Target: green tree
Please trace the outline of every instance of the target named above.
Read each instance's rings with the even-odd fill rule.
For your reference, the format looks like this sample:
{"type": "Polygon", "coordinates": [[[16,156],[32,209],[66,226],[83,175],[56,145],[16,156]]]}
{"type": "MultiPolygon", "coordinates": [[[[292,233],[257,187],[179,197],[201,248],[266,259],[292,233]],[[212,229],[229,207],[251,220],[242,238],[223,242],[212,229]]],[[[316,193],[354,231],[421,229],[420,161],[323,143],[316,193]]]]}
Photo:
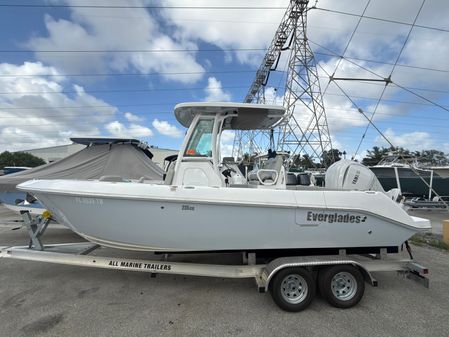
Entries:
{"type": "Polygon", "coordinates": [[[372,149],[367,151],[367,155],[363,158],[362,163],[363,164],[367,166],[372,166],[377,165],[380,161],[381,160],[390,153],[408,157],[415,154],[410,153],[410,151],[401,147],[394,147],[384,148],[386,147],[379,148],[378,146],[374,146],[372,149]]]}
{"type": "Polygon", "coordinates": [[[449,164],[449,160],[448,155],[441,151],[433,149],[430,150],[416,151],[411,152],[410,150],[400,147],[380,148],[375,145],[372,149],[367,151],[367,155],[363,159],[362,164],[369,166],[373,166],[379,163],[379,161],[389,154],[396,155],[403,158],[406,162],[411,162],[415,158],[417,158],[419,163],[430,166],[444,166],[449,164]]]}
{"type": "Polygon", "coordinates": [[[369,166],[373,166],[379,163],[380,160],[388,153],[388,149],[383,147],[381,149],[377,146],[373,146],[372,150],[368,150],[367,153],[366,157],[363,158],[362,163],[364,165],[369,166]]]}
{"type": "Polygon", "coordinates": [[[334,163],[340,160],[341,160],[341,158],[342,152],[341,152],[337,149],[332,149],[329,151],[323,151],[322,158],[323,165],[326,167],[328,167],[334,163]]]}
{"type": "Polygon", "coordinates": [[[432,149],[430,150],[416,151],[416,157],[418,157],[420,162],[427,165],[434,166],[444,166],[449,164],[449,160],[447,156],[444,152],[438,150],[432,149]]]}
{"type": "Polygon", "coordinates": [[[19,166],[34,167],[39,166],[45,164],[44,160],[31,154],[24,152],[15,152],[11,153],[11,152],[6,151],[0,154],[0,169],[2,169],[6,166],[19,166]]]}
{"type": "Polygon", "coordinates": [[[308,154],[304,154],[301,159],[298,155],[299,160],[297,160],[298,166],[299,167],[300,167],[303,169],[307,169],[319,167],[319,164],[314,163],[313,161],[308,154]]]}

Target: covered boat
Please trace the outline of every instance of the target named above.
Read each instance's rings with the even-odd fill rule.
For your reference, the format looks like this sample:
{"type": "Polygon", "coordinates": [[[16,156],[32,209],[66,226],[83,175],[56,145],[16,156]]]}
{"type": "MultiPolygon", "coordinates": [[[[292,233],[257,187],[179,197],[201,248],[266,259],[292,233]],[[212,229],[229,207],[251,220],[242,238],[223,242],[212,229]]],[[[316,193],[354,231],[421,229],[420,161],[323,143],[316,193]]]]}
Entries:
{"type": "Polygon", "coordinates": [[[60,160],[28,170],[0,177],[0,200],[7,207],[15,211],[29,210],[33,213],[43,212],[42,205],[29,195],[16,189],[17,185],[28,180],[37,179],[75,179],[79,180],[100,179],[112,179],[116,177],[122,179],[135,179],[162,180],[164,171],[151,160],[153,156],[148,145],[136,139],[118,138],[105,138],[101,137],[91,138],[70,138],[74,143],[86,145],[86,148],[60,160]]]}

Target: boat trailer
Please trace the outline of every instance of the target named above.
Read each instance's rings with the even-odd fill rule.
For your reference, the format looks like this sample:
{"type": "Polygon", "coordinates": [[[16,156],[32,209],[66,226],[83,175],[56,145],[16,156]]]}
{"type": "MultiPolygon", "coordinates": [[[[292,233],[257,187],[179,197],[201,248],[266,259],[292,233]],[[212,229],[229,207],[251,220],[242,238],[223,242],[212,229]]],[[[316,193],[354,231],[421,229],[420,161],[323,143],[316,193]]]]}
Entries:
{"type": "Polygon", "coordinates": [[[429,288],[428,270],[410,258],[393,257],[384,250],[374,255],[348,255],[343,248],[338,255],[296,256],[276,258],[265,264],[256,264],[256,254],[243,252],[242,264],[232,265],[177,262],[168,261],[169,254],[163,254],[163,260],[151,260],[110,257],[91,254],[101,250],[101,246],[89,242],[43,245],[40,239],[48,227],[51,217],[47,214],[33,218],[26,211],[21,214],[31,242],[26,246],[0,246],[0,258],[8,258],[105,269],[145,272],[155,275],[160,274],[171,274],[228,278],[254,278],[259,292],[270,292],[277,305],[286,311],[301,311],[311,303],[318,287],[323,297],[332,305],[341,308],[349,308],[358,303],[363,297],[365,282],[377,287],[377,281],[371,273],[378,272],[396,272],[429,288]]]}

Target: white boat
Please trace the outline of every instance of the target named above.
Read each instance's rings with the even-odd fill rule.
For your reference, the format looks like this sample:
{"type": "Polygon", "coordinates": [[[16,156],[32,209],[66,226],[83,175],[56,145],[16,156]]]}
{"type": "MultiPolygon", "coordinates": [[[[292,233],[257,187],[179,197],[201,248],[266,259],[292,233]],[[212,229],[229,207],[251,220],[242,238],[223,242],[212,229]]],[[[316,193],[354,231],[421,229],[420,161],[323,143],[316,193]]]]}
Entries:
{"type": "Polygon", "coordinates": [[[175,106],[175,116],[182,125],[189,128],[176,162],[169,167],[165,177],[165,184],[153,184],[133,182],[83,181],[75,180],[30,180],[19,185],[18,189],[31,193],[49,210],[57,220],[88,240],[106,246],[124,249],[172,252],[241,251],[285,251],[290,254],[310,250],[326,252],[345,249],[349,252],[377,252],[383,248],[392,253],[415,233],[431,229],[429,220],[410,216],[383,190],[374,175],[360,164],[342,161],[328,171],[326,188],[299,186],[286,188],[286,171],[277,158],[270,159],[247,181],[227,163],[220,163],[220,135],[224,129],[267,129],[279,122],[285,113],[284,108],[277,106],[231,103],[183,103],[175,106]]]}

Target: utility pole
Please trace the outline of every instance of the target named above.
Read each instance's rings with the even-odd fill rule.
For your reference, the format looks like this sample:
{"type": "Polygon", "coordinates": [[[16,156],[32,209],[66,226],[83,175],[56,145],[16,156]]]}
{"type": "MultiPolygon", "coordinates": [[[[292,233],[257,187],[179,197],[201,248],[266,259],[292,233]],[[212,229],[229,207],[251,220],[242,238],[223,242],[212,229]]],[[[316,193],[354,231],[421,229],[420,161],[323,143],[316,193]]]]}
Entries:
{"type": "Polygon", "coordinates": [[[308,0],[291,0],[252,84],[244,101],[248,103],[264,103],[265,91],[271,71],[275,70],[279,62],[282,52],[289,51],[287,79],[285,85],[283,104],[286,109],[285,117],[272,133],[268,131],[241,131],[236,133],[234,145],[234,156],[241,156],[244,152],[257,149],[267,150],[271,140],[270,134],[274,137],[277,151],[289,151],[291,156],[308,154],[314,162],[321,163],[324,152],[332,149],[331,141],[315,59],[307,38],[307,24],[308,0]]]}

